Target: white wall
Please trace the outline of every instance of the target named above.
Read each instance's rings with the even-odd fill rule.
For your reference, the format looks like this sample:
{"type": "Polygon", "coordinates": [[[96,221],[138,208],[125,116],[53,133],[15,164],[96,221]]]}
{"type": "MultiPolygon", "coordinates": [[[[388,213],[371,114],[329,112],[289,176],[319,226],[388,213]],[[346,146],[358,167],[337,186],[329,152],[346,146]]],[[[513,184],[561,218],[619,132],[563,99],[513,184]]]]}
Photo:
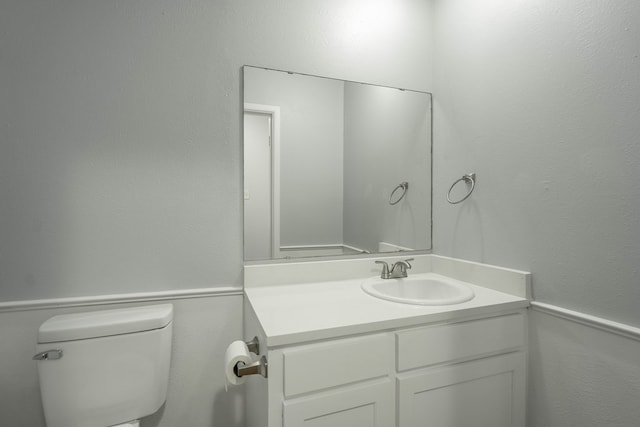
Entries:
{"type": "MultiPolygon", "coordinates": [[[[440,254],[532,271],[533,291],[536,300],[635,326],[640,326],[640,294],[638,265],[640,258],[640,190],[636,176],[640,163],[639,122],[640,100],[640,3],[630,0],[610,2],[580,1],[434,0],[434,158],[434,250],[440,254]],[[452,181],[472,170],[477,173],[477,189],[463,205],[449,205],[444,198],[452,181]]],[[[638,381],[640,344],[615,335],[592,343],[590,338],[603,332],[582,330],[563,318],[532,316],[532,341],[529,421],[531,426],[637,426],[638,381]],[[629,359],[621,354],[626,351],[636,357],[629,359]]]]}
{"type": "Polygon", "coordinates": [[[410,0],[370,2],[366,1],[270,2],[137,0],[90,3],[74,0],[31,2],[4,0],[0,12],[2,71],[0,81],[1,194],[0,226],[3,248],[0,254],[0,298],[9,300],[214,286],[220,284],[240,286],[242,262],[240,68],[245,63],[422,90],[429,88],[430,35],[424,24],[429,15],[429,5],[410,0]]]}
{"type": "Polygon", "coordinates": [[[343,93],[344,84],[341,80],[323,79],[302,75],[245,67],[244,72],[244,102],[276,106],[280,108],[280,246],[331,244],[341,244],[343,240],[343,93]]]}
{"type": "Polygon", "coordinates": [[[529,360],[528,427],[562,427],[566,426],[607,427],[630,427],[638,425],[640,418],[640,368],[640,343],[633,339],[533,310],[530,314],[529,360]]]}
{"type": "Polygon", "coordinates": [[[640,215],[640,190],[636,177],[640,160],[640,121],[636,118],[640,105],[640,26],[640,3],[631,0],[611,2],[567,0],[535,2],[449,0],[436,2],[435,33],[436,38],[434,107],[435,157],[435,245],[437,253],[533,271],[535,299],[640,326],[640,295],[638,262],[640,258],[640,215]],[[476,171],[479,184],[470,199],[462,205],[448,205],[444,197],[451,182],[469,171],[476,171]]]}
{"type": "MultiPolygon", "coordinates": [[[[239,162],[237,102],[220,102],[231,93],[238,93],[238,69],[225,62],[216,63],[225,48],[216,44],[211,22],[216,15],[214,5],[203,2],[139,1],[87,2],[64,0],[45,2],[5,0],[2,4],[2,90],[1,122],[2,154],[0,158],[2,207],[0,225],[3,250],[0,256],[0,299],[11,300],[216,286],[220,284],[240,286],[241,250],[240,229],[239,162]]],[[[232,32],[223,22],[222,32],[232,32]]]]}
{"type": "MultiPolygon", "coordinates": [[[[0,3],[0,236],[0,301],[213,287],[242,287],[241,65],[251,64],[420,90],[430,90],[430,30],[424,24],[430,15],[430,4],[411,0],[302,2],[294,0],[276,2],[219,0],[214,1],[122,0],[91,2],[75,0],[34,1],[4,0],[0,3]]],[[[224,384],[219,374],[202,374],[205,361],[214,373],[225,346],[240,335],[241,308],[235,297],[220,295],[202,315],[185,320],[174,337],[180,347],[167,405],[158,425],[233,426],[234,408],[223,394],[224,384]]],[[[4,314],[0,326],[0,372],[4,375],[21,374],[0,385],[0,424],[41,426],[38,391],[31,356],[38,324],[50,313],[21,311],[4,314]]]]}

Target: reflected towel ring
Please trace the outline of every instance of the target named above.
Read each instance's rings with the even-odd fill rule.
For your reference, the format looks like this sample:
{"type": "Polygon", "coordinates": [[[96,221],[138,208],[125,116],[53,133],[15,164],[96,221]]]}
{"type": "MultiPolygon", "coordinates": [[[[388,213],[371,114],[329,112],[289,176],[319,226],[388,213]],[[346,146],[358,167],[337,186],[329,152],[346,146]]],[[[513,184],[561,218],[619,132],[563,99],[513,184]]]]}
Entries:
{"type": "Polygon", "coordinates": [[[453,183],[450,188],[447,194],[447,201],[452,204],[456,204],[460,203],[468,198],[474,190],[476,181],[476,174],[474,173],[464,175],[453,183]],[[466,195],[461,199],[456,201],[452,201],[450,197],[451,196],[451,192],[458,182],[462,182],[460,181],[471,182],[471,187],[466,195]]]}
{"type": "Polygon", "coordinates": [[[401,201],[405,196],[408,189],[408,182],[403,182],[394,188],[389,197],[389,203],[390,205],[394,205],[401,201]],[[393,201],[392,201],[394,194],[400,189],[402,189],[402,193],[397,200],[393,201]]]}

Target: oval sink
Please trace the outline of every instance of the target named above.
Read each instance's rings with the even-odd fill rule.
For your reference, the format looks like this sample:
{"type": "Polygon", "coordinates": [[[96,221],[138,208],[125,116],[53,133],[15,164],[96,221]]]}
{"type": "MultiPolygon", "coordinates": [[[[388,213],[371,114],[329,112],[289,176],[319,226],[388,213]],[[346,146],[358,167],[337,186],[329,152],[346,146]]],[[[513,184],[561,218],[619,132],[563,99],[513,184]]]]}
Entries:
{"type": "Polygon", "coordinates": [[[361,286],[363,291],[375,297],[391,301],[409,304],[424,305],[446,305],[462,303],[471,300],[475,295],[471,287],[464,283],[447,277],[432,273],[425,273],[397,279],[383,279],[376,277],[366,279],[361,286]]]}

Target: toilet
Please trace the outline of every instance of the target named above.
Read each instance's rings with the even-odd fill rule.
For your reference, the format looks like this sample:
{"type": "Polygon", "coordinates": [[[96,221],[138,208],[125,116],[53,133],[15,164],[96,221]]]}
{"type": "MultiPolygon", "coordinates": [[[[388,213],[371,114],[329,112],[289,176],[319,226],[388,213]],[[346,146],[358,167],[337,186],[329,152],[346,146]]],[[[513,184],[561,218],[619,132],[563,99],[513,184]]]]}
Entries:
{"type": "Polygon", "coordinates": [[[171,352],[173,309],[171,304],[156,305],[53,316],[39,327],[36,354],[33,358],[37,363],[43,407],[47,427],[85,427],[138,426],[138,420],[157,411],[166,400],[171,352]]]}

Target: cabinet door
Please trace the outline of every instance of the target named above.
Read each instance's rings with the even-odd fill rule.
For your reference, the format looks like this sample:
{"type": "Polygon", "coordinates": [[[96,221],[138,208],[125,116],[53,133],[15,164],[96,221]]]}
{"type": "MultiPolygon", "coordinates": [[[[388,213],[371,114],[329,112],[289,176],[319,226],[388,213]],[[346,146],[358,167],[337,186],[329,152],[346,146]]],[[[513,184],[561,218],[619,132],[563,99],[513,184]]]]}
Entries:
{"type": "Polygon", "coordinates": [[[329,391],[323,393],[285,401],[283,408],[283,427],[393,427],[395,423],[395,391],[391,379],[386,379],[367,384],[329,391]]]}
{"type": "Polygon", "coordinates": [[[476,361],[405,374],[398,376],[399,406],[399,427],[525,427],[525,355],[521,353],[513,353],[508,355],[492,357],[476,361]]]}

